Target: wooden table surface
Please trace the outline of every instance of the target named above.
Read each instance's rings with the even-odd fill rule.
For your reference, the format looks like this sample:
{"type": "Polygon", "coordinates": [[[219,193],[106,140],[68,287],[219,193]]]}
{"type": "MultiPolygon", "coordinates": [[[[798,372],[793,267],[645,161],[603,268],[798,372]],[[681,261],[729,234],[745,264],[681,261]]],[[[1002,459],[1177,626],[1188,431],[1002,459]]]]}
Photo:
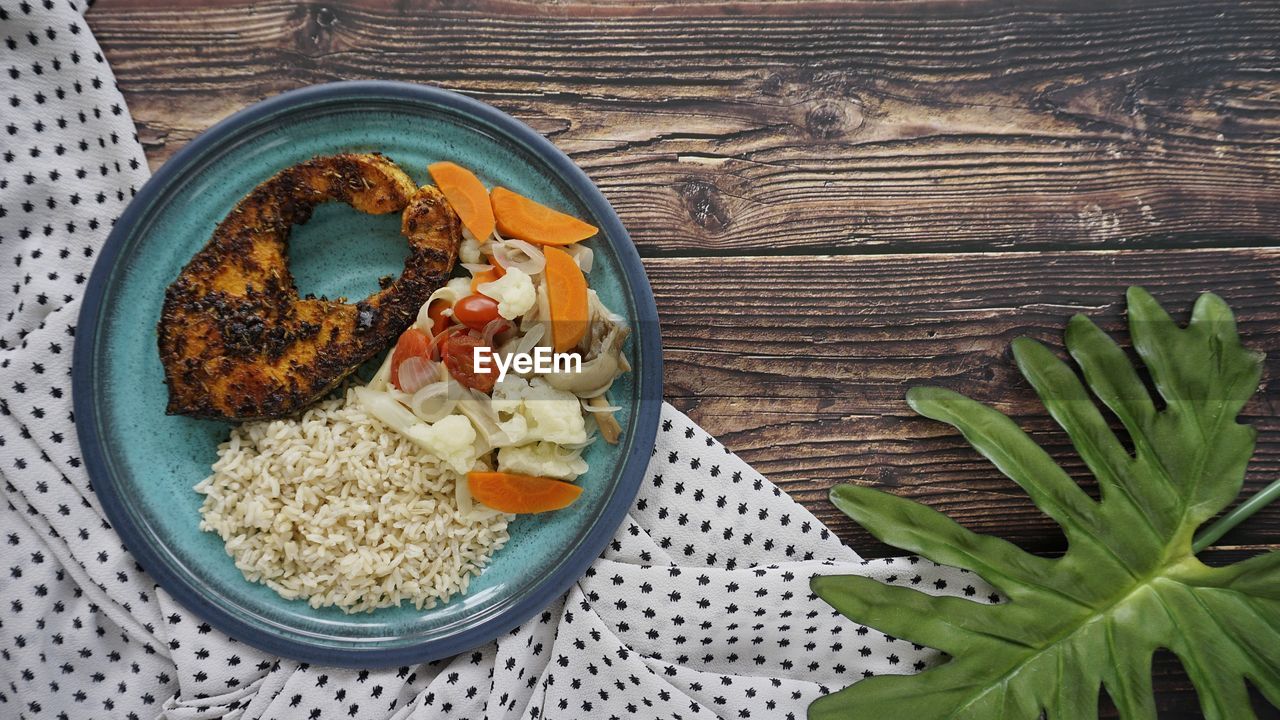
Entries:
{"type": "MultiPolygon", "coordinates": [[[[1269,353],[1262,390],[1244,414],[1261,431],[1245,492],[1257,490],[1280,472],[1277,370],[1280,351],[1280,6],[1273,2],[1031,2],[1016,10],[1001,2],[689,3],[643,6],[612,2],[287,2],[103,0],[87,16],[125,93],[153,168],[213,122],[251,103],[298,86],[341,79],[383,78],[441,85],[495,105],[542,131],[586,170],[617,210],[640,250],[657,298],[664,344],[666,397],[812,510],[864,556],[893,553],[832,509],[824,498],[833,484],[851,482],[886,487],[939,508],[966,525],[1047,555],[1063,551],[1063,535],[1016,486],[986,463],[948,427],[914,416],[902,399],[907,387],[928,383],[959,389],[1010,414],[1092,490],[1094,484],[1013,366],[1007,343],[1025,334],[1059,346],[1064,321],[1082,311],[1123,337],[1122,296],[1128,284],[1146,285],[1182,319],[1198,292],[1217,291],[1236,309],[1246,344],[1269,353]]],[[[1220,563],[1280,545],[1279,503],[1228,534],[1206,557],[1220,563]]],[[[1195,699],[1176,661],[1156,662],[1163,717],[1197,716],[1195,699]]]]}

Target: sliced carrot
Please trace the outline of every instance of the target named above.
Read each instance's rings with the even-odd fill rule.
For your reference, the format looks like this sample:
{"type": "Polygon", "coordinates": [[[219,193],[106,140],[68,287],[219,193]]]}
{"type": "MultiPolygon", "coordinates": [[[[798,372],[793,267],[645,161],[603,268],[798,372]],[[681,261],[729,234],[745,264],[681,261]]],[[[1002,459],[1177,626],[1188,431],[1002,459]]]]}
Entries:
{"type": "Polygon", "coordinates": [[[470,286],[472,294],[478,293],[478,286],[485,283],[492,282],[499,279],[505,275],[505,270],[493,260],[492,255],[485,255],[492,268],[474,275],[470,286]]]}
{"type": "Polygon", "coordinates": [[[598,233],[598,228],[583,221],[552,209],[502,187],[495,187],[490,194],[493,212],[498,230],[503,237],[519,239],[542,245],[568,245],[588,238],[598,233]]]}
{"type": "Polygon", "coordinates": [[[471,276],[471,293],[480,292],[480,287],[485,283],[490,283],[507,274],[505,270],[494,264],[493,268],[486,270],[482,273],[477,273],[471,276]]]}
{"type": "Polygon", "coordinates": [[[561,509],[573,503],[582,492],[582,487],[556,479],[498,472],[480,472],[474,471],[467,474],[471,494],[474,499],[489,507],[502,512],[518,514],[537,513],[561,509]]]}
{"type": "Polygon", "coordinates": [[[549,309],[550,313],[553,349],[557,352],[566,352],[575,347],[585,334],[588,326],[588,307],[587,282],[580,268],[568,253],[557,247],[543,247],[546,260],[545,274],[549,309]]]}
{"type": "Polygon", "coordinates": [[[503,277],[506,273],[505,268],[495,261],[493,255],[486,253],[484,256],[498,278],[503,277]]]}
{"type": "Polygon", "coordinates": [[[472,277],[470,288],[472,293],[478,293],[478,286],[485,283],[492,282],[498,279],[499,277],[494,270],[488,270],[476,274],[472,277]]]}
{"type": "Polygon", "coordinates": [[[464,225],[480,243],[488,241],[496,225],[489,193],[479,179],[470,171],[452,162],[438,162],[428,166],[428,172],[464,225]]]}

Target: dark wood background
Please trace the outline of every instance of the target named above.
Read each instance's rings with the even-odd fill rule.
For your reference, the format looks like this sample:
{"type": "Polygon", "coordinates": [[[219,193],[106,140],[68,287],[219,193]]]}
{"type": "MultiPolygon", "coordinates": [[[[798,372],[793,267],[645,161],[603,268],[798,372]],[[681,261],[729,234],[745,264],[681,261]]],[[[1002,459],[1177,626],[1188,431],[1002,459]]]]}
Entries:
{"type": "MultiPolygon", "coordinates": [[[[1280,5],[1273,2],[1029,2],[792,3],[781,5],[705,2],[672,4],[369,1],[361,3],[107,0],[88,14],[132,110],[153,168],[213,122],[249,104],[291,88],[339,79],[384,78],[442,85],[496,105],[550,137],[589,173],[621,215],[642,254],[657,297],[665,347],[666,397],[816,513],[864,556],[892,553],[828,506],[826,492],[840,481],[887,487],[940,508],[975,530],[1002,536],[1038,553],[1062,552],[1064,538],[1015,485],[984,462],[949,428],[912,415],[902,397],[908,387],[929,382],[961,390],[1012,415],[1087,485],[1090,480],[1011,363],[1009,340],[1026,334],[1058,345],[1066,318],[1082,311],[1123,336],[1122,303],[1126,285],[1144,284],[1182,318],[1198,292],[1217,291],[1236,308],[1246,343],[1269,353],[1263,390],[1245,413],[1261,434],[1245,490],[1258,490],[1280,470],[1277,369],[1280,358],[1280,190],[1280,5]]],[[[1212,563],[1280,547],[1280,503],[1260,513],[1205,554],[1212,563]]],[[[1160,705],[1166,717],[1197,716],[1195,698],[1175,661],[1157,662],[1160,705]]]]}

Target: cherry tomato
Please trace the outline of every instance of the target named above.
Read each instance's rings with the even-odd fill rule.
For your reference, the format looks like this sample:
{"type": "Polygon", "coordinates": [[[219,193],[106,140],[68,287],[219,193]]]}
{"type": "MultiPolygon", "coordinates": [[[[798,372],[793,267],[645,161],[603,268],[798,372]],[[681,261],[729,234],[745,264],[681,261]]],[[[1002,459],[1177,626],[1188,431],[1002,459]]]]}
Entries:
{"type": "Polygon", "coordinates": [[[491,392],[496,382],[497,370],[492,362],[487,373],[477,373],[474,366],[474,348],[482,346],[482,340],[466,333],[454,333],[448,338],[448,342],[443,351],[443,363],[453,377],[461,384],[487,394],[491,392]]]}
{"type": "Polygon", "coordinates": [[[466,326],[482,332],[489,322],[499,317],[497,301],[482,294],[472,294],[457,301],[453,308],[453,315],[456,320],[466,326]]]}
{"type": "Polygon", "coordinates": [[[442,360],[447,351],[449,339],[452,335],[459,334],[465,334],[469,331],[465,326],[452,324],[443,331],[437,334],[435,338],[436,347],[431,359],[440,359],[442,360]]]}
{"type": "Polygon", "coordinates": [[[444,315],[444,311],[449,309],[448,303],[443,300],[437,300],[432,302],[428,309],[428,316],[432,322],[432,334],[437,335],[445,329],[449,324],[449,318],[444,315]]]}
{"type": "Polygon", "coordinates": [[[430,338],[419,330],[411,327],[401,335],[392,353],[390,376],[390,383],[400,390],[398,373],[399,367],[402,362],[410,357],[428,357],[430,348],[430,338]]]}

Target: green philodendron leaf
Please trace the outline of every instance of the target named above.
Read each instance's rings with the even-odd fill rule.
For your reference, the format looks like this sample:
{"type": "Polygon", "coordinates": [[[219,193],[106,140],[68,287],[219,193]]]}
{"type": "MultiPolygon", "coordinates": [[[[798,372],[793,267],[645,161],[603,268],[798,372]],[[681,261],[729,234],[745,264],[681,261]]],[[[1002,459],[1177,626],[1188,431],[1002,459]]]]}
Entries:
{"type": "Polygon", "coordinates": [[[818,576],[811,581],[815,592],[846,616],[890,634],[945,651],[952,659],[917,676],[874,676],[812,703],[809,718],[953,718],[1035,720],[1044,710],[1051,720],[1097,717],[1099,693],[1103,685],[1125,719],[1156,718],[1151,675],[1153,652],[1164,647],[1178,655],[1198,692],[1206,718],[1253,719],[1246,680],[1280,708],[1280,551],[1221,568],[1204,566],[1191,550],[1194,531],[1238,496],[1256,432],[1235,419],[1259,384],[1263,355],[1242,347],[1230,308],[1210,293],[1198,298],[1189,326],[1180,329],[1145,290],[1132,287],[1127,295],[1132,341],[1160,396],[1155,400],[1121,348],[1086,317],[1074,316],[1066,330],[1066,346],[1086,380],[1041,344],[1022,338],[1013,344],[1017,364],[1098,480],[1102,500],[1094,501],[1033,441],[1005,415],[958,394],[938,388],[912,388],[907,399],[916,412],[958,427],[969,443],[1030,494],[1036,505],[1064,528],[1069,550],[1058,560],[1034,556],[1003,540],[973,533],[923,505],[869,488],[845,485],[832,490],[832,502],[880,539],[941,563],[975,571],[1005,595],[1006,603],[990,605],[953,597],[938,597],[853,576],[818,576]],[[1132,451],[1113,433],[1091,394],[1119,418],[1132,443],[1132,451]]]}

